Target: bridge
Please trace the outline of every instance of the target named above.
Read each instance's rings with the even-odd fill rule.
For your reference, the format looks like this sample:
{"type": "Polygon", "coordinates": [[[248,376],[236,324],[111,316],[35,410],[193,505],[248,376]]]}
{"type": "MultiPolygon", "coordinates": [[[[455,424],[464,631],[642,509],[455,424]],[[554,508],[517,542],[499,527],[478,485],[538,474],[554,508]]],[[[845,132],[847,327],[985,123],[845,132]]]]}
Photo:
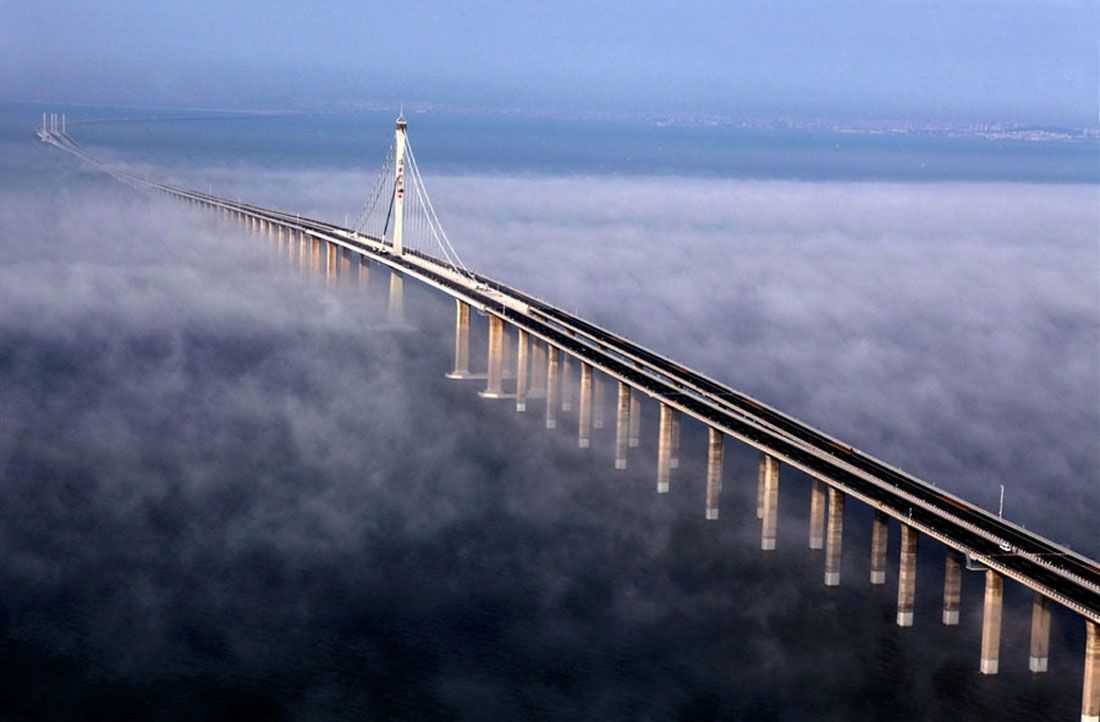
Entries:
{"type": "Polygon", "coordinates": [[[873,585],[885,584],[888,524],[898,523],[901,534],[896,623],[903,628],[913,626],[918,547],[922,536],[946,546],[941,624],[959,625],[962,572],[975,569],[985,574],[979,672],[991,676],[999,671],[1003,590],[1006,578],[1033,590],[1029,669],[1036,674],[1047,672],[1052,601],[1081,616],[1086,626],[1081,720],[1100,722],[1100,566],[1097,562],[921,480],[749,396],[550,303],[467,268],[446,235],[429,200],[402,117],[397,120],[394,141],[360,217],[350,228],[174,185],[125,170],[86,150],[66,131],[64,115],[50,114],[36,132],[41,141],[71,154],[128,185],[212,211],[276,242],[282,252],[318,270],[323,252],[325,267],[331,273],[342,260],[390,270],[388,321],[395,326],[404,324],[404,280],[413,279],[456,299],[453,379],[484,379],[483,398],[512,399],[518,412],[527,412],[530,400],[543,400],[546,428],[558,427],[560,411],[576,410],[578,447],[591,444],[592,430],[605,424],[607,386],[613,387],[614,467],[627,469],[627,448],[640,446],[642,403],[658,404],[656,492],[668,493],[679,465],[680,420],[690,418],[705,426],[708,433],[704,518],[718,521],[725,443],[729,437],[760,452],[756,510],[761,530],[761,551],[776,549],[781,470],[786,465],[810,477],[809,548],[824,550],[823,585],[839,586],[845,504],[851,499],[874,509],[868,580],[873,585]],[[470,336],[474,310],[488,320],[485,373],[470,371],[470,336]],[[572,383],[575,365],[579,383],[572,383]]]}

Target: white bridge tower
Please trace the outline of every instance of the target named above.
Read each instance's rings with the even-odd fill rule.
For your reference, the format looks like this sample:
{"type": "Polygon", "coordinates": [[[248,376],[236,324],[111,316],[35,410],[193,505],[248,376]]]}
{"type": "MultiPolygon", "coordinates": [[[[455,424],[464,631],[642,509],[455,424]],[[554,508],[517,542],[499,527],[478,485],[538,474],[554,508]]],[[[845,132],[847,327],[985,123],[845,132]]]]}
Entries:
{"type": "Polygon", "coordinates": [[[395,155],[394,218],[393,243],[393,253],[399,257],[403,252],[405,177],[405,166],[407,131],[407,124],[402,111],[396,122],[395,155]]]}

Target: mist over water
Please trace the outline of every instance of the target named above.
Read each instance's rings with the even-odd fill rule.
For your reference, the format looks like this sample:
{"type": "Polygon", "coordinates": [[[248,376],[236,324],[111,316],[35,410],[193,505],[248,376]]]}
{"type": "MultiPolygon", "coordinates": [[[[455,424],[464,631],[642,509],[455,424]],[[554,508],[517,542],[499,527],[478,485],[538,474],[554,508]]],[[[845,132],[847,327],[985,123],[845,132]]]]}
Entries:
{"type": "MultiPolygon", "coordinates": [[[[477,383],[449,382],[453,303],[407,282],[410,334],[381,329],[387,276],[375,266],[365,290],[353,274],[333,289],[289,270],[267,242],[202,213],[137,194],[9,131],[0,178],[0,469],[0,628],[4,649],[1,716],[146,718],[639,719],[1075,719],[1079,713],[1082,630],[1076,616],[1055,611],[1049,676],[1026,672],[1028,593],[1007,584],[1000,676],[977,675],[981,577],[965,576],[961,628],[938,625],[943,550],[922,541],[915,628],[894,627],[897,529],[893,527],[887,586],[868,586],[869,511],[848,505],[841,588],[823,588],[821,553],[806,550],[807,479],[784,470],[778,551],[762,555],[754,512],[755,456],[729,441],[720,522],[703,521],[704,434],[685,423],[681,468],[667,497],[654,494],[654,408],[643,420],[643,443],[624,474],[611,468],[611,428],[596,433],[590,454],[577,450],[570,413],[555,433],[544,430],[538,401],[527,415],[476,397],[477,383]]],[[[458,172],[458,165],[427,180],[443,221],[469,265],[581,313],[989,508],[1006,482],[1009,517],[1096,557],[1099,368],[1096,186],[1088,184],[762,181],[692,176],[458,172]]],[[[206,127],[182,125],[167,175],[198,187],[336,220],[356,211],[376,171],[340,163],[304,168],[273,155],[262,163],[188,160],[187,135],[202,145],[206,127]]],[[[419,161],[429,173],[428,137],[419,161]]]]}

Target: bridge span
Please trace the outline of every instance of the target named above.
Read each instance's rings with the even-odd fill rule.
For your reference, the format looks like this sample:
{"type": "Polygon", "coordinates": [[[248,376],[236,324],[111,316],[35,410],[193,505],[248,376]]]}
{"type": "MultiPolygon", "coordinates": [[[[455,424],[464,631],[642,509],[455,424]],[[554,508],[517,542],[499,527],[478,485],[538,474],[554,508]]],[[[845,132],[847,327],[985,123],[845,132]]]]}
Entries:
{"type": "Polygon", "coordinates": [[[919,537],[929,537],[948,547],[943,579],[942,624],[959,624],[962,570],[984,570],[985,584],[979,671],[988,675],[999,671],[1003,586],[1005,577],[1033,590],[1029,668],[1035,673],[1047,672],[1051,600],[1083,617],[1086,628],[1081,720],[1100,722],[1100,564],[892,466],[755,399],[563,309],[465,267],[438,224],[415,165],[403,119],[398,120],[394,143],[373,199],[387,206],[378,232],[363,232],[362,223],[345,227],[166,183],[118,167],[82,148],[51,115],[37,132],[42,141],[77,157],[126,184],[208,209],[276,240],[316,265],[323,250],[329,267],[343,256],[390,269],[389,317],[394,324],[403,322],[403,279],[415,279],[456,299],[455,365],[448,377],[485,379],[484,397],[514,399],[518,411],[526,411],[529,399],[544,399],[546,427],[554,428],[575,399],[578,446],[589,446],[592,428],[604,425],[605,381],[614,387],[615,469],[626,469],[628,448],[640,444],[641,402],[648,398],[659,405],[657,492],[668,493],[678,464],[681,417],[694,419],[709,429],[704,512],[708,520],[718,520],[725,437],[731,437],[760,452],[756,513],[761,522],[761,550],[775,549],[781,469],[784,465],[803,471],[812,479],[808,545],[824,551],[824,585],[839,585],[845,502],[852,498],[874,509],[869,569],[870,584],[885,584],[887,529],[891,519],[901,526],[896,624],[912,627],[919,537]],[[488,327],[486,372],[473,374],[469,367],[471,309],[486,315],[488,327]],[[404,245],[405,227],[417,221],[442,254],[404,245]],[[577,389],[570,384],[573,363],[579,368],[577,389]]]}

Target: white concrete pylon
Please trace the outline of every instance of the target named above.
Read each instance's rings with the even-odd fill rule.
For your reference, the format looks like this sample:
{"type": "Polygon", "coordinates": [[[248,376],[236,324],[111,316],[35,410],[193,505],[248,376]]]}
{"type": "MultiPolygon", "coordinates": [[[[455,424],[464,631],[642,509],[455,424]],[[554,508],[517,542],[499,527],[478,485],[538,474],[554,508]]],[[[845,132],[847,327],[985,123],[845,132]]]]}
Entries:
{"type": "Polygon", "coordinates": [[[983,608],[983,623],[982,630],[980,672],[984,675],[993,675],[998,673],[1001,632],[1001,621],[1003,598],[1003,576],[989,568],[986,573],[986,581],[983,608]]]}
{"type": "Polygon", "coordinates": [[[708,427],[708,455],[705,518],[712,521],[719,519],[719,500],[721,492],[724,449],[724,434],[714,427],[708,427]]]}
{"type": "Polygon", "coordinates": [[[1036,592],[1034,596],[1031,624],[1029,670],[1034,673],[1045,673],[1048,669],[1050,631],[1050,610],[1047,598],[1036,592]]]}
{"type": "Polygon", "coordinates": [[[402,112],[396,122],[395,135],[395,172],[394,205],[393,253],[398,256],[403,254],[404,211],[405,189],[405,166],[407,131],[407,124],[402,112]]]}
{"type": "Polygon", "coordinates": [[[903,523],[901,529],[898,588],[897,617],[896,621],[899,627],[909,627],[913,625],[914,611],[917,552],[919,537],[917,530],[903,523]]]}

